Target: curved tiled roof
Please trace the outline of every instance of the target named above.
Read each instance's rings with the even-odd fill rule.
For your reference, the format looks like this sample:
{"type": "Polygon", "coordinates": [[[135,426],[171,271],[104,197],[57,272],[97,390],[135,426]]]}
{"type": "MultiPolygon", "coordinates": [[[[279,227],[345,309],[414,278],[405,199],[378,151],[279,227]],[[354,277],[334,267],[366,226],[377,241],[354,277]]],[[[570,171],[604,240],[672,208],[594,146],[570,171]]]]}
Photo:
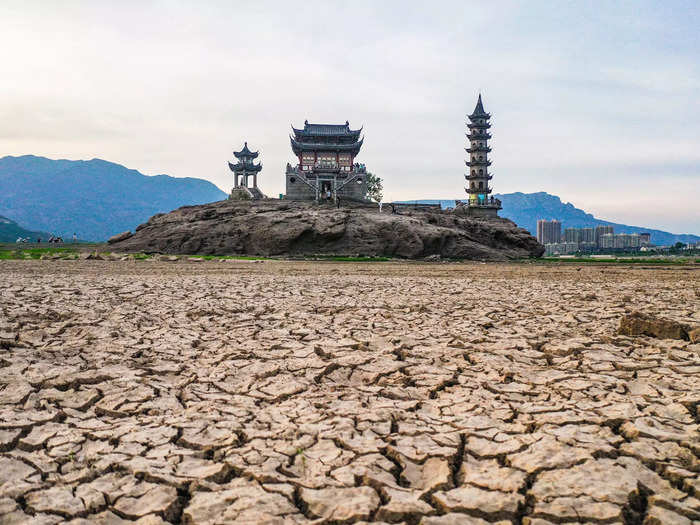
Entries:
{"type": "Polygon", "coordinates": [[[476,118],[490,118],[490,114],[484,111],[481,94],[479,94],[477,103],[474,110],[472,114],[467,116],[471,119],[476,118]]]}
{"type": "Polygon", "coordinates": [[[243,171],[252,173],[255,172],[260,172],[262,168],[262,163],[256,164],[251,163],[239,162],[233,165],[230,161],[228,164],[231,171],[236,172],[243,172],[243,171]]]}
{"type": "Polygon", "coordinates": [[[334,151],[346,151],[350,152],[354,155],[358,154],[363,143],[363,138],[358,141],[347,143],[323,143],[299,141],[294,138],[295,137],[290,136],[291,145],[294,153],[298,154],[302,151],[315,151],[319,150],[334,151]]]}
{"type": "Polygon", "coordinates": [[[329,137],[352,137],[356,140],[359,136],[362,130],[362,128],[355,130],[350,129],[349,123],[347,120],[345,124],[311,124],[305,121],[303,129],[291,127],[297,139],[302,139],[310,137],[324,136],[329,137]]]}
{"type": "Polygon", "coordinates": [[[249,158],[254,159],[258,157],[259,153],[258,151],[254,152],[253,152],[248,148],[247,143],[248,142],[244,142],[244,147],[241,151],[237,152],[233,152],[234,156],[239,159],[244,158],[249,158]]]}

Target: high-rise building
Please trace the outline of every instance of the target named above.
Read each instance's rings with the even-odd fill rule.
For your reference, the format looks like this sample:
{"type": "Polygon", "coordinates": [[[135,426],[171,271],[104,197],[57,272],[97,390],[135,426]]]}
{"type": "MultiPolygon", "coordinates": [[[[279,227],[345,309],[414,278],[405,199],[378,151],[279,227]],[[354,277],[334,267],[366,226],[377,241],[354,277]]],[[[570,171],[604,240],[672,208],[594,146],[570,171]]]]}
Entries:
{"type": "Polygon", "coordinates": [[[581,229],[577,228],[566,228],[564,231],[564,238],[566,243],[577,243],[581,242],[581,229]]]}
{"type": "Polygon", "coordinates": [[[546,244],[559,243],[561,240],[561,222],[557,220],[548,221],[543,219],[537,221],[537,239],[539,243],[544,245],[546,244]]]}
{"type": "Polygon", "coordinates": [[[589,243],[595,243],[595,233],[593,228],[582,228],[581,230],[580,228],[581,235],[580,242],[589,243]]]}
{"type": "Polygon", "coordinates": [[[641,233],[639,234],[640,238],[640,245],[643,246],[647,246],[651,244],[651,240],[650,238],[651,234],[644,232],[646,233],[641,233]]]}
{"type": "Polygon", "coordinates": [[[614,248],[614,244],[615,240],[614,238],[614,234],[610,233],[606,233],[599,236],[597,243],[597,246],[602,249],[610,249],[614,248]]]}
{"type": "Polygon", "coordinates": [[[599,225],[601,226],[596,226],[595,231],[595,241],[598,247],[603,248],[601,241],[601,237],[608,234],[612,235],[614,232],[613,226],[609,225],[599,225]]]}

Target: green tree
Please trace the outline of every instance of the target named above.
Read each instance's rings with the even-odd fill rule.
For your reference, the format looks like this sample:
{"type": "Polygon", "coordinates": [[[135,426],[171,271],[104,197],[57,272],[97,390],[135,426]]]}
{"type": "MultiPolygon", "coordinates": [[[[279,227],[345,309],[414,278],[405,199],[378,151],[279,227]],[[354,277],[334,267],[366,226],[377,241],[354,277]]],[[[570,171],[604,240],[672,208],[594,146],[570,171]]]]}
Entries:
{"type": "Polygon", "coordinates": [[[366,177],[367,187],[367,197],[376,202],[381,202],[383,198],[383,187],[381,178],[371,173],[367,173],[366,177]]]}

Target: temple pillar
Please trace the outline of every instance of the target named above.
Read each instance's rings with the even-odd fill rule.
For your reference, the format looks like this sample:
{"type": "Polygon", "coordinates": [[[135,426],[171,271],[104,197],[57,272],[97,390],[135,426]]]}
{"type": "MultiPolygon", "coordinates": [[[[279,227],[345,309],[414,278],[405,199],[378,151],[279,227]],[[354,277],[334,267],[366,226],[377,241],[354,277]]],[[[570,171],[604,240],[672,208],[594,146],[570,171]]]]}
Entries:
{"type": "Polygon", "coordinates": [[[253,181],[253,187],[256,188],[257,188],[257,171],[253,176],[254,180],[253,181]]]}

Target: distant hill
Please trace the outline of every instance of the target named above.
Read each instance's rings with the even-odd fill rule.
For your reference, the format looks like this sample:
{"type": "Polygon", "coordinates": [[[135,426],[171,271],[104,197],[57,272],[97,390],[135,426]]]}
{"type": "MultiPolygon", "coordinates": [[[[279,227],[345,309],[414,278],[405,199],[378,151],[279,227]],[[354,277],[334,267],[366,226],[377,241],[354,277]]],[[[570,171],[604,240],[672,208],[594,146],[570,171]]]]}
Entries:
{"type": "Polygon", "coordinates": [[[15,222],[5,217],[0,216],[0,242],[8,243],[15,242],[18,237],[29,238],[32,243],[38,238],[40,238],[44,241],[49,240],[50,234],[43,232],[31,231],[22,227],[15,222]]]}
{"type": "Polygon", "coordinates": [[[193,178],[176,178],[165,175],[147,176],[117,164],[98,159],[86,161],[56,160],[34,156],[7,157],[0,158],[0,215],[8,217],[27,228],[51,232],[70,239],[75,231],[80,239],[99,241],[126,230],[132,230],[156,213],[168,212],[181,206],[219,201],[226,198],[226,194],[209,181],[193,178]]]}
{"type": "MultiPolygon", "coordinates": [[[[517,192],[506,194],[495,194],[497,198],[501,199],[503,208],[499,214],[507,218],[536,235],[536,224],[538,219],[559,219],[562,223],[562,229],[570,227],[594,227],[598,225],[613,225],[615,233],[632,233],[647,232],[651,234],[651,242],[657,245],[670,245],[677,242],[690,243],[700,241],[700,236],[689,234],[675,234],[655,229],[621,224],[599,219],[569,203],[563,203],[559,197],[545,192],[540,192],[528,194],[517,192]]],[[[443,208],[455,207],[455,200],[420,200],[415,202],[435,204],[440,203],[443,208]]]]}

